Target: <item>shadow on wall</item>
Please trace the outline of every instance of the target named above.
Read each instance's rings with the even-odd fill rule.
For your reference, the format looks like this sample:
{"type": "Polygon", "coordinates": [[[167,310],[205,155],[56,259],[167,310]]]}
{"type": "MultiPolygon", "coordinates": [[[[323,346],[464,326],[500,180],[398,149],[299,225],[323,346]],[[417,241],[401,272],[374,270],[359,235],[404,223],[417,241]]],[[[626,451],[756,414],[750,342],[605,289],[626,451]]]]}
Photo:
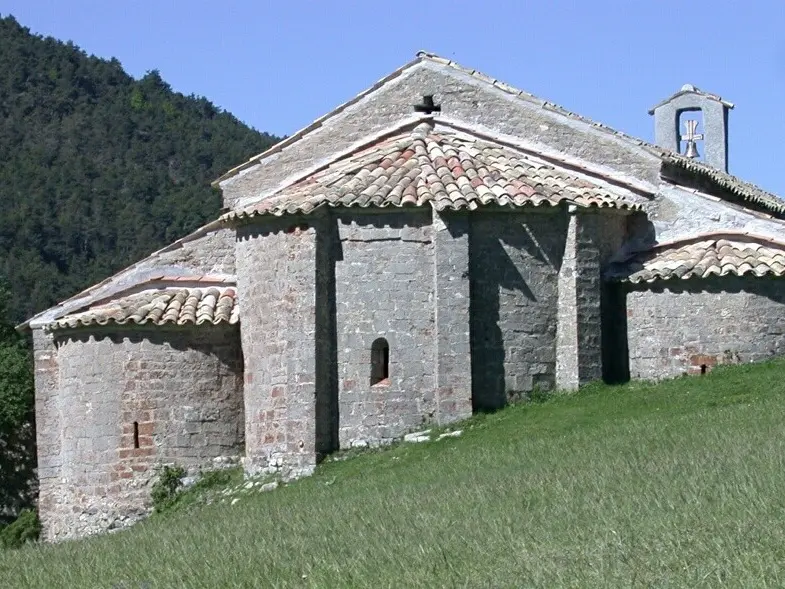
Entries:
{"type": "Polygon", "coordinates": [[[184,326],[151,326],[137,325],[132,323],[124,325],[111,324],[106,326],[100,326],[81,329],[69,329],[55,332],[55,343],[73,342],[88,343],[91,338],[96,342],[108,339],[113,343],[118,344],[125,342],[136,344],[147,342],[156,346],[166,345],[173,350],[184,351],[194,350],[199,351],[209,351],[218,357],[227,366],[236,367],[237,362],[243,360],[235,355],[229,346],[215,346],[211,338],[217,330],[234,330],[239,338],[238,325],[228,326],[222,324],[193,327],[192,325],[184,326]]]}
{"type": "Polygon", "coordinates": [[[601,334],[603,381],[609,384],[621,384],[630,381],[626,289],[624,283],[614,282],[606,282],[602,284],[601,299],[601,334]]]}
{"type": "MultiPolygon", "coordinates": [[[[474,411],[491,411],[501,408],[509,402],[508,391],[522,389],[515,383],[508,383],[506,361],[510,356],[510,347],[529,330],[531,326],[553,301],[539,300],[522,272],[522,268],[535,279],[552,280],[555,289],[557,271],[563,255],[564,247],[562,215],[531,216],[540,222],[529,223],[522,218],[504,213],[486,213],[479,217],[472,217],[470,235],[470,306],[472,365],[472,402],[474,411]],[[550,268],[546,273],[537,272],[538,268],[550,268]]],[[[528,365],[534,362],[534,358],[526,358],[512,369],[517,372],[528,374],[528,365]]],[[[523,349],[520,353],[527,354],[530,350],[523,349]]],[[[552,327],[555,335],[555,323],[552,327]]],[[[555,355],[555,337],[553,343],[555,355]]]]}
{"type": "Polygon", "coordinates": [[[315,437],[317,462],[322,460],[329,454],[339,449],[339,400],[336,291],[335,276],[336,263],[344,258],[336,218],[332,215],[324,215],[316,222],[316,263],[315,356],[316,360],[315,373],[315,421],[316,433],[315,437]]]}

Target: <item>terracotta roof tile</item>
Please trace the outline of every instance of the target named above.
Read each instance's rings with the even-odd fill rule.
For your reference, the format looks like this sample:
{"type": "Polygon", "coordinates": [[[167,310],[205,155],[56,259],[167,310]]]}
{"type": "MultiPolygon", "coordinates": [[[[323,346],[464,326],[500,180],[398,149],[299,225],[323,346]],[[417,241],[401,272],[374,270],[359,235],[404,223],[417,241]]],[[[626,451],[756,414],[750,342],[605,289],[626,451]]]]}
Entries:
{"type": "Polygon", "coordinates": [[[94,325],[123,324],[181,325],[190,324],[200,325],[225,323],[236,324],[239,320],[239,307],[235,287],[225,287],[210,286],[203,288],[180,288],[174,287],[146,290],[119,299],[94,306],[88,310],[68,315],[50,324],[48,328],[52,330],[94,325]]]}
{"type": "Polygon", "coordinates": [[[348,157],[335,162],[312,175],[245,209],[228,213],[222,218],[226,220],[247,218],[260,215],[308,214],[320,206],[343,207],[375,207],[432,206],[438,210],[475,209],[482,205],[521,206],[555,206],[563,202],[588,207],[640,210],[641,205],[624,199],[573,172],[552,166],[504,145],[475,137],[446,130],[435,131],[430,123],[422,123],[412,131],[386,139],[348,157]]]}
{"type": "Polygon", "coordinates": [[[684,279],[732,275],[736,276],[751,275],[759,277],[764,276],[785,276],[785,245],[762,238],[729,234],[727,235],[698,237],[689,241],[662,245],[645,252],[637,253],[625,262],[611,264],[605,273],[605,278],[636,283],[677,278],[684,279]]]}

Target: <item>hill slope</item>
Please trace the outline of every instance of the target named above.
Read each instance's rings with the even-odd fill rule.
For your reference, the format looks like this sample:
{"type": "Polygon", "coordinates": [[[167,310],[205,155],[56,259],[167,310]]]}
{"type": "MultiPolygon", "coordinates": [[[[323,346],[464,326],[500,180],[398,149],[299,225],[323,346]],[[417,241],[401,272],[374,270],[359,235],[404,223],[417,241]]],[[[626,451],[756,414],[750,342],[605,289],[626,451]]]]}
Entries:
{"type": "Polygon", "coordinates": [[[174,93],[155,71],[137,81],[125,73],[117,60],[108,61],[87,55],[72,44],[33,35],[11,17],[0,18],[0,238],[0,276],[5,275],[12,291],[11,314],[16,322],[67,297],[191,231],[219,213],[220,197],[208,184],[223,172],[273,144],[278,139],[248,128],[230,114],[222,112],[205,99],[174,93]]]}
{"type": "Polygon", "coordinates": [[[314,476],[267,493],[252,493],[238,501],[158,515],[123,533],[53,546],[34,546],[0,555],[0,569],[7,587],[378,587],[781,587],[785,542],[785,436],[781,433],[785,414],[784,359],[760,365],[718,369],[704,377],[683,378],[657,385],[636,383],[619,387],[593,386],[575,395],[536,404],[520,405],[464,423],[462,437],[423,444],[408,444],[347,460],[323,464],[314,476]]]}

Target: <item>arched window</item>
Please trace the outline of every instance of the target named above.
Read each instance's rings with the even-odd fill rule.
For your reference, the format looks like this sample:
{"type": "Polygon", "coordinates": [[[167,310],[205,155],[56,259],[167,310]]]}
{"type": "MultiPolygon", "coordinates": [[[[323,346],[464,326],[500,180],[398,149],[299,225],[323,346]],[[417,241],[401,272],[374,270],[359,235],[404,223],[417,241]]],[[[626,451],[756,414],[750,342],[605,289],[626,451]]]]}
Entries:
{"type": "Polygon", "coordinates": [[[371,385],[386,383],[389,378],[389,345],[386,339],[382,338],[378,338],[373,342],[371,352],[371,385]]]}

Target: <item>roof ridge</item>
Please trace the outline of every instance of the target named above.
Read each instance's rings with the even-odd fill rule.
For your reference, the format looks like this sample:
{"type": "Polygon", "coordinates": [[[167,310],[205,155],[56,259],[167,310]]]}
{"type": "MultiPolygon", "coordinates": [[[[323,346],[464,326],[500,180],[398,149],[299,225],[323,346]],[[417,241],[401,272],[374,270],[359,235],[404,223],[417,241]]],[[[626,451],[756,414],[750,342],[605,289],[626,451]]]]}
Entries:
{"type": "Polygon", "coordinates": [[[660,101],[654,106],[649,109],[648,114],[653,115],[656,109],[678,97],[685,94],[695,94],[718,102],[730,109],[734,109],[734,105],[732,102],[722,99],[719,95],[701,90],[701,89],[691,84],[688,83],[683,85],[680,89],[669,97],[660,101]]]}

